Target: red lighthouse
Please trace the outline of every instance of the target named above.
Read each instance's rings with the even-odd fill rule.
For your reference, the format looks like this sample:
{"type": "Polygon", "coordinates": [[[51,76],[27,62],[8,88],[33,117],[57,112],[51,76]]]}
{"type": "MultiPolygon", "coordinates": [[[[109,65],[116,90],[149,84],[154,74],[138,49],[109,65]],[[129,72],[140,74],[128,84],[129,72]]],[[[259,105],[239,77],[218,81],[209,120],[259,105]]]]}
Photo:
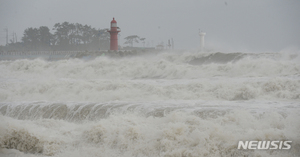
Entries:
{"type": "Polygon", "coordinates": [[[110,50],[118,50],[118,34],[120,31],[121,30],[117,27],[117,23],[113,17],[113,20],[111,22],[111,28],[108,32],[110,33],[110,50]]]}

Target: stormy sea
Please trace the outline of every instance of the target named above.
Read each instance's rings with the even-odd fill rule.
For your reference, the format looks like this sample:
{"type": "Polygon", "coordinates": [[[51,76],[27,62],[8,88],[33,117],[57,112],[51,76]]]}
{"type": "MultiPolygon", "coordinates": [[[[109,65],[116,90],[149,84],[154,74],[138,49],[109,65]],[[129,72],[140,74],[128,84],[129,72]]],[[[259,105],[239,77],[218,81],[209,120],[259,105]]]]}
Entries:
{"type": "Polygon", "coordinates": [[[95,55],[78,57],[67,57],[56,53],[52,58],[38,57],[17,57],[13,59],[5,59],[5,55],[1,56],[0,65],[0,157],[42,157],[46,156],[61,157],[196,157],[202,156],[207,157],[296,157],[300,156],[300,52],[286,52],[288,51],[251,53],[241,52],[230,53],[218,52],[194,52],[190,51],[174,52],[161,52],[161,53],[124,56],[95,55]],[[238,149],[238,141],[291,141],[291,149],[238,149]]]}

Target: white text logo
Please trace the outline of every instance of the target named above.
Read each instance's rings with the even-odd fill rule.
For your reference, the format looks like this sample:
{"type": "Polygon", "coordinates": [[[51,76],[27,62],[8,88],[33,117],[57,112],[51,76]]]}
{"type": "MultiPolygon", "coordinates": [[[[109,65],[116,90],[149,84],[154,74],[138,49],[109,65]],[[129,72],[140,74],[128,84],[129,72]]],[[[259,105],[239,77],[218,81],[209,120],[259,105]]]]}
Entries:
{"type": "Polygon", "coordinates": [[[290,149],[292,141],[239,141],[238,145],[238,149],[269,149],[290,149]]]}

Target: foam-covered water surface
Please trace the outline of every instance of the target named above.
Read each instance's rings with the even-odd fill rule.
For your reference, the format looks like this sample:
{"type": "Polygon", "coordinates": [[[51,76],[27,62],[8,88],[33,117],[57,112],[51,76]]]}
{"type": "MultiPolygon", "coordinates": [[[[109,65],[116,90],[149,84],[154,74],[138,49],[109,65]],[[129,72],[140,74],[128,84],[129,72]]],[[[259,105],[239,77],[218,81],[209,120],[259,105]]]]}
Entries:
{"type": "Polygon", "coordinates": [[[261,53],[237,53],[207,52],[202,53],[184,52],[167,52],[161,53],[121,57],[99,56],[93,56],[88,59],[84,58],[63,58],[58,60],[36,59],[30,59],[0,60],[0,155],[5,157],[14,156],[94,156],[169,156],[256,156],[300,156],[300,63],[299,52],[261,53]],[[240,150],[236,148],[239,140],[283,141],[287,140],[292,141],[292,148],[288,150],[240,150]]]}

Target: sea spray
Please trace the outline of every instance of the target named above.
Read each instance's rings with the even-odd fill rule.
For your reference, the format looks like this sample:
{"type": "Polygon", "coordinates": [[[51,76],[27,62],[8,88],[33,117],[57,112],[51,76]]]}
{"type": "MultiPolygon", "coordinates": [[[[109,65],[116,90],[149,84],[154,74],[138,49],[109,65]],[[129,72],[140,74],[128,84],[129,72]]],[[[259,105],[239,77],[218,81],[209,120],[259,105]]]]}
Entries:
{"type": "Polygon", "coordinates": [[[0,157],[14,156],[117,156],[238,156],[300,156],[299,122],[300,76],[299,54],[292,52],[268,53],[233,53],[211,52],[196,53],[192,52],[163,52],[153,54],[118,56],[111,55],[99,56],[85,56],[79,55],[75,57],[54,59],[44,58],[35,59],[23,57],[18,59],[0,62],[0,157]],[[290,150],[246,150],[238,149],[238,141],[292,141],[290,150]]]}

